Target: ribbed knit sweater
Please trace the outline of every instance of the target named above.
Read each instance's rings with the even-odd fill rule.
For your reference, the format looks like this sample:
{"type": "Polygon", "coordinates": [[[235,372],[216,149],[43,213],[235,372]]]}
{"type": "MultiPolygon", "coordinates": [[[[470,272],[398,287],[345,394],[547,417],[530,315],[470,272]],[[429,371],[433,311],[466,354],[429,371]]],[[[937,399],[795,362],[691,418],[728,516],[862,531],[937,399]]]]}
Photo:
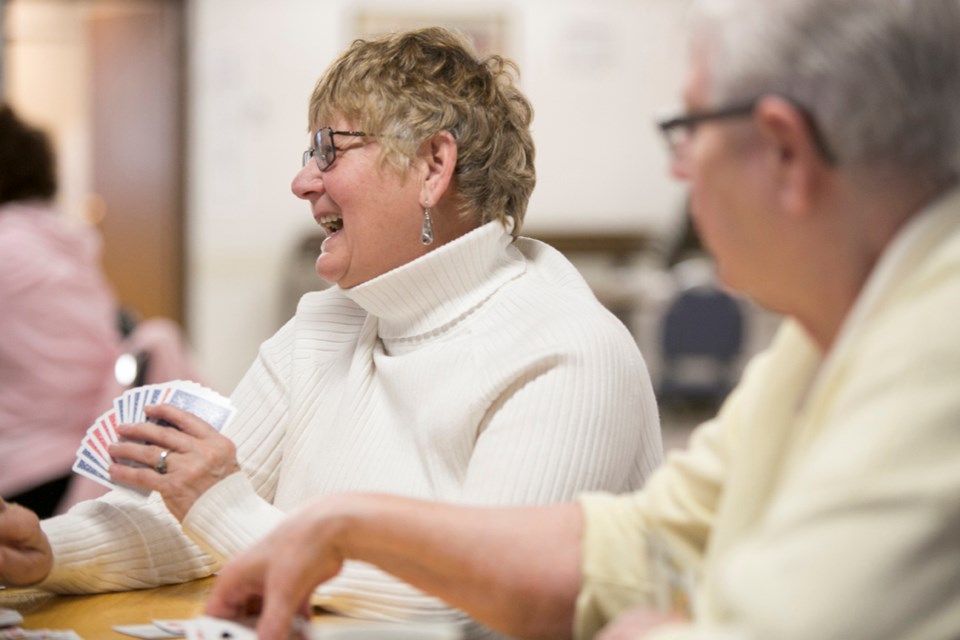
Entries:
{"type": "MultiPolygon", "coordinates": [[[[43,524],[55,551],[55,569],[44,586],[56,591],[89,592],[145,587],[197,578],[214,572],[223,562],[267,534],[293,508],[320,495],[341,492],[386,492],[427,499],[479,505],[540,504],[568,500],[585,490],[626,491],[638,488],[662,458],[658,414],[649,376],[635,342],[624,326],[598,302],[583,279],[563,256],[545,244],[524,237],[514,241],[498,222],[483,226],[417,260],[349,290],[336,287],[304,296],[293,319],[261,347],[259,356],[231,396],[238,413],[224,432],[236,443],[242,470],[201,495],[180,527],[156,493],[144,500],[120,489],[43,524]]],[[[346,614],[374,618],[435,620],[452,615],[441,603],[367,565],[349,562],[340,576],[317,591],[319,602],[346,614]]]]}

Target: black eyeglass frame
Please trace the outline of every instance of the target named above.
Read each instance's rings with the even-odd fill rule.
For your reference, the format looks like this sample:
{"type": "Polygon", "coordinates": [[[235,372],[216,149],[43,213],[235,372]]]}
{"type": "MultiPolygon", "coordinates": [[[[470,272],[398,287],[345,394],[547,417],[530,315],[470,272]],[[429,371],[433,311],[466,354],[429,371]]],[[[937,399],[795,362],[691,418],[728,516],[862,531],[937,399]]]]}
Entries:
{"type": "MultiPolygon", "coordinates": [[[[709,121],[745,117],[753,114],[758,102],[765,96],[760,96],[750,100],[715,109],[698,111],[664,119],[657,121],[657,125],[665,139],[668,147],[673,155],[676,149],[675,132],[682,130],[693,132],[698,124],[709,121]]],[[[804,107],[792,99],[784,98],[800,112],[810,130],[814,143],[824,160],[830,164],[836,164],[836,159],[811,113],[804,107]]]]}
{"type": "Polygon", "coordinates": [[[336,153],[339,149],[335,146],[334,139],[335,135],[355,137],[377,137],[381,134],[375,134],[359,131],[346,131],[334,130],[330,127],[321,127],[312,137],[312,146],[303,152],[302,161],[302,167],[306,166],[312,156],[314,158],[320,171],[325,172],[332,166],[336,159],[336,153]],[[329,138],[329,146],[323,143],[324,134],[329,138]]]}

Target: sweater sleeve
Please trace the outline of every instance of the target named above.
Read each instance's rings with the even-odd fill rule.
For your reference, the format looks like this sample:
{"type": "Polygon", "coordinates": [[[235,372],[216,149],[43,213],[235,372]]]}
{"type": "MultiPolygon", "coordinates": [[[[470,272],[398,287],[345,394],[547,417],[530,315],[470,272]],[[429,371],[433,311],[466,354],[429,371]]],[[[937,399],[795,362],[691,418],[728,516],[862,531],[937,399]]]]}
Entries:
{"type": "Polygon", "coordinates": [[[184,519],[183,528],[193,540],[211,555],[221,560],[229,559],[263,537],[283,519],[285,513],[273,505],[283,456],[283,445],[289,406],[289,381],[294,325],[292,320],[272,338],[262,345],[257,359],[238,385],[232,396],[237,418],[223,432],[234,441],[241,470],[213,486],[197,500],[184,519]]]}
{"type": "Polygon", "coordinates": [[[584,519],[584,538],[582,544],[582,583],[576,606],[574,631],[577,638],[590,638],[601,628],[626,609],[644,604],[653,607],[658,603],[657,575],[651,561],[652,557],[650,532],[656,531],[657,540],[689,564],[689,558],[701,555],[706,545],[722,485],[722,438],[719,421],[702,425],[694,434],[687,449],[670,455],[665,465],[652,477],[643,491],[625,495],[584,494],[579,497],[584,519]]]}
{"type": "Polygon", "coordinates": [[[581,567],[583,579],[576,607],[574,632],[576,638],[589,638],[627,608],[644,605],[654,607],[665,597],[661,587],[663,577],[658,572],[663,565],[654,566],[655,562],[663,561],[681,567],[699,567],[702,562],[720,506],[741,413],[750,393],[750,381],[765,378],[764,369],[769,363],[767,356],[760,356],[751,363],[740,386],[727,399],[717,417],[696,428],[686,449],[671,453],[664,465],[654,473],[642,491],[624,495],[584,494],[579,497],[584,516],[584,534],[581,567]],[[660,547],[655,551],[650,548],[651,543],[660,547]]]}
{"type": "Polygon", "coordinates": [[[80,503],[66,514],[43,521],[41,525],[51,544],[54,554],[54,565],[50,575],[40,586],[58,593],[90,593],[136,589],[180,582],[207,576],[218,568],[214,560],[184,536],[177,521],[168,511],[159,494],[154,493],[146,498],[125,489],[117,489],[101,498],[80,503]]]}
{"type": "Polygon", "coordinates": [[[146,498],[125,489],[116,489],[102,498],[81,503],[64,515],[47,520],[42,525],[54,551],[54,569],[42,586],[56,592],[86,593],[151,587],[199,578],[215,572],[224,561],[264,535],[283,517],[283,513],[270,504],[276,484],[286,412],[284,372],[288,366],[289,336],[292,327],[288,325],[262,346],[260,354],[232,396],[237,406],[237,416],[224,433],[235,442],[242,471],[222,480],[199,498],[181,525],[169,512],[157,492],[146,498]]]}
{"type": "Polygon", "coordinates": [[[819,434],[781,487],[769,511],[754,530],[721,559],[717,589],[730,615],[724,622],[667,629],[650,636],[651,640],[724,640],[737,631],[739,638],[766,638],[779,640],[867,638],[881,640],[955,637],[960,626],[960,590],[957,578],[957,533],[960,521],[960,468],[958,464],[960,400],[956,382],[960,376],[960,345],[953,337],[960,297],[956,277],[941,280],[937,296],[928,285],[923,293],[859,333],[857,349],[824,387],[827,400],[818,416],[819,434]]]}

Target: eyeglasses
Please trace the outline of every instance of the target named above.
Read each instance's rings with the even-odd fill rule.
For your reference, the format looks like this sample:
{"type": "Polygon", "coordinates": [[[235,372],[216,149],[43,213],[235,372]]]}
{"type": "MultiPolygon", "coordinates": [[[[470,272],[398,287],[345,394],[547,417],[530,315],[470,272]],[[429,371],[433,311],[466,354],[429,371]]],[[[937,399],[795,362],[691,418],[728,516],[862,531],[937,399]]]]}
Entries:
{"type": "Polygon", "coordinates": [[[751,115],[755,109],[758,99],[712,110],[708,110],[695,112],[660,120],[657,124],[665,140],[671,156],[675,161],[683,158],[685,149],[697,127],[701,123],[715,120],[732,119],[751,115]]]}
{"type": "MultiPolygon", "coordinates": [[[[657,125],[663,135],[672,158],[676,161],[685,161],[684,152],[698,125],[707,121],[739,118],[751,115],[760,99],[760,97],[751,100],[712,110],[699,111],[657,121],[657,125]]],[[[824,159],[831,164],[835,162],[835,158],[814,119],[808,110],[794,101],[790,100],[791,104],[800,112],[809,127],[814,143],[824,159]]]]}
{"type": "Polygon", "coordinates": [[[335,131],[330,127],[322,127],[314,134],[311,147],[302,153],[302,166],[306,166],[312,156],[314,158],[321,172],[328,170],[335,160],[338,148],[334,144],[334,135],[357,137],[376,137],[380,134],[373,134],[357,131],[335,131]]]}

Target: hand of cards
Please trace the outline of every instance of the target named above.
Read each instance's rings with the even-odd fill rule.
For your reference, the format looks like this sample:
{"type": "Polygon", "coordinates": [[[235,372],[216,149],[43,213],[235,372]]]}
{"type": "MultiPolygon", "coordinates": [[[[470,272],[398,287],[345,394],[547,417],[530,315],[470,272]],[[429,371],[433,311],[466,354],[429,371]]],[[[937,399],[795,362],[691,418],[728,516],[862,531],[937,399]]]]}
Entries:
{"type": "MultiPolygon", "coordinates": [[[[236,411],[228,399],[211,389],[190,381],[177,380],[168,382],[129,389],[113,400],[113,407],[100,416],[88,429],[77,452],[77,458],[72,468],[76,473],[111,489],[120,486],[144,494],[149,493],[145,489],[117,483],[112,480],[108,471],[111,461],[109,446],[119,440],[116,425],[149,421],[143,409],[148,405],[171,404],[202,419],[218,431],[225,427],[236,411]]],[[[157,423],[166,426],[174,426],[164,423],[157,423]]]]}

